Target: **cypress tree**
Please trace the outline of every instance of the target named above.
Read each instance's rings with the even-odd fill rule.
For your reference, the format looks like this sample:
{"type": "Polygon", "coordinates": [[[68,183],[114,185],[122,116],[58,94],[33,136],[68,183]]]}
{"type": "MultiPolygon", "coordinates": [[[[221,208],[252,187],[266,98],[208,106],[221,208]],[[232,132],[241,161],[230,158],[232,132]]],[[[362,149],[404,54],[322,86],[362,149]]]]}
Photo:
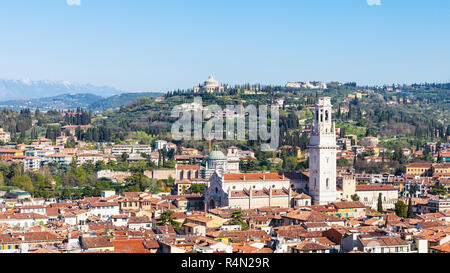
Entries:
{"type": "Polygon", "coordinates": [[[412,201],[410,197],[407,211],[407,218],[413,218],[414,216],[412,204],[412,201]]]}
{"type": "Polygon", "coordinates": [[[382,198],[382,194],[380,193],[378,198],[377,209],[379,212],[383,212],[382,198]]]}

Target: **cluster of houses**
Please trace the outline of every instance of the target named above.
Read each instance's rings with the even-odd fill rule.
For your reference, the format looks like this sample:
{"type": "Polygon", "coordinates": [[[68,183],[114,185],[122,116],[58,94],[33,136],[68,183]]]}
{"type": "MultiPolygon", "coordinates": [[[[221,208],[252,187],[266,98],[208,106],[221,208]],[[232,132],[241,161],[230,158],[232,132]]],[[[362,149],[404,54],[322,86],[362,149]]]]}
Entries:
{"type": "MultiPolygon", "coordinates": [[[[323,139],[331,136],[331,144],[336,143],[337,152],[319,145],[316,150],[324,150],[305,172],[281,173],[261,172],[248,173],[240,171],[240,163],[256,159],[254,153],[231,145],[225,153],[215,148],[205,155],[193,148],[180,147],[166,140],[156,140],[153,146],[132,144],[122,145],[107,145],[96,150],[79,140],[75,148],[63,148],[69,139],[65,136],[58,137],[55,143],[45,138],[38,138],[29,145],[4,146],[0,151],[0,159],[9,162],[22,162],[26,171],[38,171],[43,165],[51,163],[70,164],[74,161],[78,164],[115,161],[125,156],[129,163],[149,159],[159,166],[162,152],[172,153],[176,163],[174,168],[157,168],[145,171],[144,175],[154,180],[172,179],[176,182],[171,193],[127,192],[103,191],[100,197],[87,197],[77,200],[47,200],[36,198],[23,191],[0,192],[0,253],[64,253],[73,252],[122,253],[384,253],[450,253],[450,198],[431,194],[437,185],[449,189],[450,167],[446,153],[450,150],[447,144],[435,147],[430,142],[425,149],[438,156],[440,163],[413,163],[405,165],[405,175],[355,173],[351,167],[336,167],[334,158],[329,162],[328,156],[351,159],[363,152],[371,154],[363,158],[368,162],[383,162],[390,151],[379,147],[377,137],[362,138],[362,146],[358,146],[356,136],[348,135],[333,142],[339,132],[330,121],[331,106],[323,104],[327,100],[319,100],[313,136],[323,139]],[[403,219],[394,212],[400,200],[411,206],[413,215],[403,219]],[[319,170],[325,174],[319,187],[315,178],[319,170]],[[316,202],[324,192],[331,202],[316,202]],[[204,185],[204,191],[200,194],[196,185],[204,185]],[[324,170],[325,163],[333,167],[324,170]]],[[[97,178],[106,178],[116,183],[123,183],[133,172],[102,170],[97,172],[97,178]]],[[[420,150],[403,150],[404,155],[410,157],[420,155],[420,150]]],[[[297,149],[298,160],[309,157],[308,152],[297,149]]],[[[286,145],[279,148],[278,156],[292,147],[286,145]]],[[[275,157],[268,160],[279,165],[280,158],[275,157]]]]}
{"type": "MultiPolygon", "coordinates": [[[[107,163],[111,161],[116,161],[119,156],[126,154],[128,162],[135,162],[146,159],[141,154],[149,155],[151,160],[158,166],[160,159],[158,149],[153,150],[149,145],[130,144],[120,145],[111,145],[95,149],[82,141],[78,141],[76,147],[72,148],[64,148],[69,138],[65,136],[56,137],[56,143],[49,139],[41,137],[29,144],[6,145],[0,148],[0,160],[8,162],[14,162],[23,163],[24,171],[37,171],[43,166],[50,163],[56,163],[66,165],[71,164],[74,160],[80,166],[88,162],[96,163],[100,161],[107,163]]],[[[175,144],[167,142],[162,145],[161,149],[169,150],[177,148],[175,144]]],[[[156,145],[160,145],[158,142],[156,145]]]]}
{"type": "MultiPolygon", "coordinates": [[[[433,212],[418,214],[414,218],[403,219],[390,212],[380,213],[358,201],[339,201],[324,205],[319,205],[269,206],[239,210],[240,214],[236,217],[236,209],[230,207],[206,208],[203,197],[195,194],[185,195],[154,195],[144,192],[134,192],[117,194],[113,191],[103,191],[101,197],[93,197],[63,202],[58,202],[24,196],[13,199],[2,199],[0,203],[0,253],[202,253],[404,253],[448,253],[450,249],[450,200],[445,200],[446,204],[433,212]],[[165,215],[168,210],[173,213],[169,216],[165,215]]],[[[415,211],[419,211],[424,204],[420,202],[414,202],[415,211]]],[[[430,198],[427,207],[437,200],[430,198]]]]}

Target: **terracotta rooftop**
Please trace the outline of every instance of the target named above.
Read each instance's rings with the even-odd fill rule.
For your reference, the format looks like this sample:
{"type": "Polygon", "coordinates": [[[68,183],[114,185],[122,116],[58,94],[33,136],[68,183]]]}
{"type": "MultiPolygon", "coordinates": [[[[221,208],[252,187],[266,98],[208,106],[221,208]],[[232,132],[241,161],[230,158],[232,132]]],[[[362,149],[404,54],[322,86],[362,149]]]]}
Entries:
{"type": "Polygon", "coordinates": [[[394,186],[388,185],[376,184],[378,185],[373,184],[371,185],[356,185],[356,191],[397,191],[397,190],[394,186]]]}
{"type": "Polygon", "coordinates": [[[237,174],[223,174],[223,176],[224,180],[229,181],[248,181],[269,180],[288,180],[284,176],[277,173],[241,173],[237,174]]]}

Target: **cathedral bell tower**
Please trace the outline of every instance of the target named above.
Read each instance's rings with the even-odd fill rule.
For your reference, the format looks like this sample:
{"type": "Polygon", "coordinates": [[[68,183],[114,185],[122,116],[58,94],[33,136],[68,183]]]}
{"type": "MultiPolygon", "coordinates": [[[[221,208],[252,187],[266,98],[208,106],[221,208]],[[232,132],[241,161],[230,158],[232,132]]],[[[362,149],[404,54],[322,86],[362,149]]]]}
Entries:
{"type": "Polygon", "coordinates": [[[337,201],[336,182],[336,136],[334,123],[332,123],[332,111],[331,98],[327,97],[317,98],[315,109],[314,121],[312,123],[309,150],[309,194],[312,198],[315,205],[321,205],[337,201]]]}

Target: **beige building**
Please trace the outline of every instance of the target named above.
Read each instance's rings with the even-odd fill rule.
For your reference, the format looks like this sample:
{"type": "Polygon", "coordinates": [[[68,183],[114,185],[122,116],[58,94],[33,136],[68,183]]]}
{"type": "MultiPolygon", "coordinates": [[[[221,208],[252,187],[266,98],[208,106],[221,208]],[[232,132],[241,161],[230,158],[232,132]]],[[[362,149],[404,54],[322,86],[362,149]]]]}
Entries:
{"type": "Polygon", "coordinates": [[[152,179],[158,180],[165,179],[171,179],[169,178],[175,179],[176,177],[176,170],[174,169],[169,169],[167,170],[150,170],[144,171],[144,175],[152,179]]]}
{"type": "Polygon", "coordinates": [[[356,192],[356,179],[351,175],[344,175],[337,178],[337,185],[340,189],[339,191],[338,189],[338,194],[337,199],[340,200],[352,201],[352,197],[356,192]]]}
{"type": "Polygon", "coordinates": [[[89,154],[85,153],[87,154],[78,154],[76,157],[77,166],[80,166],[86,163],[90,162],[93,164],[95,164],[100,161],[104,161],[104,158],[102,154],[89,154]]]}
{"type": "Polygon", "coordinates": [[[275,173],[252,173],[220,174],[215,172],[210,180],[210,185],[206,191],[205,196],[205,202],[209,208],[221,207],[225,207],[246,209],[250,209],[273,206],[286,208],[294,206],[294,201],[298,194],[291,189],[290,180],[282,175],[275,173]]]}
{"type": "Polygon", "coordinates": [[[59,146],[64,146],[67,142],[69,138],[70,137],[64,136],[60,136],[56,138],[56,140],[55,144],[59,146]]]}
{"type": "Polygon", "coordinates": [[[378,138],[377,137],[373,137],[369,136],[368,137],[364,137],[362,141],[363,145],[368,146],[377,146],[379,142],[378,138]]]}
{"type": "Polygon", "coordinates": [[[0,141],[4,143],[6,143],[10,142],[11,138],[11,137],[10,133],[3,130],[3,128],[0,128],[0,141]]]}
{"type": "Polygon", "coordinates": [[[390,185],[372,184],[370,185],[356,185],[356,193],[359,197],[361,202],[365,205],[370,207],[373,209],[377,209],[378,200],[380,193],[382,197],[383,210],[395,208],[395,204],[398,200],[398,189],[390,185]]]}
{"type": "Polygon", "coordinates": [[[190,180],[192,179],[196,179],[200,178],[200,165],[185,165],[177,164],[175,167],[176,172],[175,176],[175,180],[178,181],[184,180],[186,179],[190,180]]]}

